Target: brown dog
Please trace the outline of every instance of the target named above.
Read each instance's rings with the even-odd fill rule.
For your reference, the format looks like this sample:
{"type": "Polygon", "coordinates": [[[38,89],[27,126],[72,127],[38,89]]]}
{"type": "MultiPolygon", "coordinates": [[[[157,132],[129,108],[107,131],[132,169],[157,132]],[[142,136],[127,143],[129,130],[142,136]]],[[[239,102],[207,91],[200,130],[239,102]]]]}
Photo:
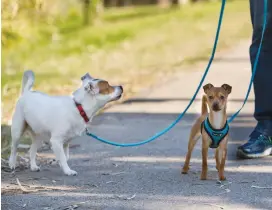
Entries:
{"type": "Polygon", "coordinates": [[[190,137],[188,145],[188,154],[187,152],[185,163],[182,170],[183,175],[188,173],[190,160],[193,149],[197,141],[202,134],[202,167],[201,180],[207,180],[207,169],[208,147],[216,148],[215,152],[216,166],[220,180],[225,180],[224,171],[225,164],[227,153],[228,132],[229,128],[227,121],[227,117],[226,112],[228,95],[231,93],[232,88],[229,84],[224,84],[220,87],[215,87],[211,84],[208,84],[203,87],[205,94],[202,98],[202,109],[201,116],[197,120],[193,126],[191,130],[190,137]],[[207,103],[209,108],[209,113],[207,107],[207,103]]]}

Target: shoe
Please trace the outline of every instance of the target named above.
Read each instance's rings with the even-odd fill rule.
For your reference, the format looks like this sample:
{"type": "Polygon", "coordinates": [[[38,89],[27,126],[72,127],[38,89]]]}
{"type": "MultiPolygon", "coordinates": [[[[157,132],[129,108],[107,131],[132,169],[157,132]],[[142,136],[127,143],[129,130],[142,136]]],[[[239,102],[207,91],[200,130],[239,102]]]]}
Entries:
{"type": "Polygon", "coordinates": [[[244,144],[239,146],[238,149],[244,149],[254,143],[258,138],[261,134],[261,133],[255,130],[250,134],[249,138],[250,137],[248,141],[244,144]]]}
{"type": "Polygon", "coordinates": [[[271,155],[272,153],[272,137],[260,134],[256,139],[252,136],[249,141],[245,144],[238,148],[237,152],[237,156],[241,158],[248,159],[255,158],[259,158],[271,155]]]}

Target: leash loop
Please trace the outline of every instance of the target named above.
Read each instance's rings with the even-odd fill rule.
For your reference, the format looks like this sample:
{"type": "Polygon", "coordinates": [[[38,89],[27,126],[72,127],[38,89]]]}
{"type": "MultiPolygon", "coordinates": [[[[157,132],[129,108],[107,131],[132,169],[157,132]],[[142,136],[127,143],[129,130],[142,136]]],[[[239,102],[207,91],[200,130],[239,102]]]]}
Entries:
{"type": "Polygon", "coordinates": [[[86,132],[87,135],[92,137],[97,140],[110,145],[124,147],[129,147],[142,145],[150,142],[156,139],[171,130],[183,117],[192,104],[196,97],[208,73],[214,57],[216,50],[220,32],[223,17],[225,6],[226,0],[222,0],[221,8],[218,23],[215,39],[211,55],[208,64],[200,82],[192,98],[189,103],[185,109],[177,118],[174,122],[164,129],[147,139],[143,141],[132,143],[119,143],[107,140],[100,137],[92,133],[88,132],[86,132]]]}
{"type": "MultiPolygon", "coordinates": [[[[94,134],[89,132],[86,129],[86,134],[91,137],[97,140],[110,145],[122,147],[128,147],[139,146],[150,142],[153,141],[166,133],[172,129],[184,116],[192,104],[196,97],[209,71],[211,65],[214,58],[217,46],[220,33],[225,6],[226,0],[222,0],[217,30],[216,32],[215,39],[211,55],[207,66],[205,70],[201,80],[192,98],[189,103],[185,109],[177,118],[174,122],[164,129],[147,139],[143,141],[131,143],[119,143],[104,139],[94,134]]],[[[261,50],[263,39],[264,34],[266,26],[267,8],[267,0],[264,0],[264,16],[262,34],[260,43],[255,61],[251,78],[246,96],[243,103],[241,107],[235,114],[231,116],[228,120],[229,123],[233,121],[237,116],[243,108],[246,103],[248,99],[255,75],[257,70],[257,66],[261,50]]]]}

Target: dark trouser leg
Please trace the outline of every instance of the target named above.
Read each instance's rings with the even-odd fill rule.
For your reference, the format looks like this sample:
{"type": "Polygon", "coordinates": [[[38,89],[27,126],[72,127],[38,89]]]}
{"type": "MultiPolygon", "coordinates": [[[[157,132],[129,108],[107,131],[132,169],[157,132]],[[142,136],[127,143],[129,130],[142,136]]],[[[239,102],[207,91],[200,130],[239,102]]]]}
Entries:
{"type": "MultiPolygon", "coordinates": [[[[238,148],[237,155],[242,158],[255,158],[264,157],[272,154],[272,0],[267,0],[268,3],[267,20],[266,30],[263,39],[262,47],[257,68],[256,74],[254,80],[255,104],[255,108],[254,117],[258,122],[256,127],[250,136],[248,142],[238,148]]],[[[253,68],[261,38],[262,31],[263,27],[264,7],[264,0],[250,0],[250,7],[251,17],[253,28],[252,43],[250,47],[250,57],[252,68],[253,68]]]]}
{"type": "MultiPolygon", "coordinates": [[[[255,110],[254,117],[259,122],[255,130],[260,132],[265,135],[272,136],[272,1],[268,0],[268,5],[267,22],[266,29],[264,37],[260,56],[254,81],[255,103],[255,110]]],[[[264,0],[250,0],[250,5],[251,17],[253,28],[252,43],[250,47],[250,57],[252,68],[253,68],[254,63],[260,42],[263,25],[264,4],[264,0]]]]}

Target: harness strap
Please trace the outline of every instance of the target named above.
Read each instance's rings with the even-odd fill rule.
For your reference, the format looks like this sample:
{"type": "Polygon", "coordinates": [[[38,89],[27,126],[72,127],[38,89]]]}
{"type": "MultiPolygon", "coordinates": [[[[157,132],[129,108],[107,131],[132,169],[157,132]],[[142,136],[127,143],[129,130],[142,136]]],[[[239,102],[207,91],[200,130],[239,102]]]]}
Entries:
{"type": "Polygon", "coordinates": [[[217,129],[213,128],[209,121],[208,117],[202,122],[201,127],[201,134],[203,129],[204,128],[206,132],[209,136],[212,142],[210,145],[210,148],[217,148],[222,140],[223,140],[228,133],[229,131],[229,126],[227,121],[222,129],[217,129]]]}

